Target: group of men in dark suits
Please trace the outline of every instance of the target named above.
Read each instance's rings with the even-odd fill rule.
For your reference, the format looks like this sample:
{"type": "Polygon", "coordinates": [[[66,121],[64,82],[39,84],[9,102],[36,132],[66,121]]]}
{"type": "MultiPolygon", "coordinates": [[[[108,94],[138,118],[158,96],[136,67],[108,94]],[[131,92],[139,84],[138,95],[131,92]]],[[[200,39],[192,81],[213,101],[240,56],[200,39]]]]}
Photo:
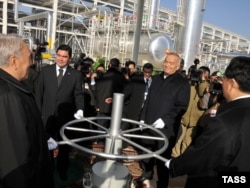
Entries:
{"type": "MultiPolygon", "coordinates": [[[[246,121],[246,114],[241,112],[238,108],[243,108],[244,112],[248,113],[249,97],[248,68],[249,58],[243,57],[237,57],[232,60],[225,73],[225,77],[223,81],[223,92],[225,97],[229,103],[219,109],[217,117],[210,121],[208,127],[202,134],[200,139],[179,157],[172,159],[165,164],[161,161],[152,159],[143,161],[145,169],[144,177],[146,181],[145,187],[151,187],[147,180],[153,179],[153,165],[157,164],[157,173],[158,177],[157,188],[164,188],[168,186],[169,172],[171,176],[175,176],[186,174],[190,175],[188,180],[186,186],[193,186],[193,182],[198,183],[217,186],[217,182],[214,178],[215,171],[205,171],[210,168],[219,169],[226,169],[240,171],[245,170],[249,170],[249,166],[239,160],[248,156],[248,150],[245,142],[241,143],[238,137],[240,134],[245,141],[245,131],[243,135],[242,129],[247,132],[246,121]],[[190,159],[199,156],[198,152],[204,156],[194,161],[190,159]],[[197,178],[196,173],[204,173],[201,178],[197,178]],[[243,77],[237,76],[237,71],[241,72],[243,77]],[[206,155],[213,150],[214,156],[206,155]],[[242,120],[235,118],[238,113],[242,120]],[[228,148],[225,144],[236,146],[228,148]],[[241,127],[235,127],[237,121],[241,127]],[[229,140],[228,135],[232,135],[229,140]],[[213,147],[216,143],[218,147],[213,147]],[[228,111],[229,107],[233,109],[228,111]],[[226,156],[232,156],[230,159],[226,156]]],[[[96,80],[96,104],[97,116],[110,116],[112,104],[112,95],[116,92],[125,94],[125,117],[143,122],[161,130],[167,137],[169,141],[168,149],[162,155],[170,160],[172,149],[176,142],[180,119],[185,112],[189,102],[190,87],[187,79],[182,76],[178,71],[182,60],[178,54],[169,52],[163,64],[163,73],[151,77],[153,66],[149,63],[145,64],[142,71],[143,74],[137,74],[127,81],[120,70],[120,63],[119,59],[114,58],[110,60],[109,68],[105,74],[100,78],[96,80]]],[[[40,73],[36,93],[37,102],[42,114],[47,133],[56,140],[60,140],[59,130],[63,124],[75,118],[83,118],[84,102],[82,76],[80,72],[70,67],[69,63],[72,53],[71,48],[67,45],[61,45],[57,50],[56,63],[55,65],[44,67],[40,73]],[[59,86],[56,78],[59,74],[59,69],[63,69],[63,78],[59,86]]],[[[67,178],[68,156],[68,146],[60,146],[60,150],[58,158],[58,171],[62,178],[67,178]]],[[[150,143],[149,146],[155,147],[155,143],[150,143]]],[[[144,130],[142,134],[148,134],[144,130]]],[[[100,124],[105,125],[101,121],[100,124]]]]}
{"type": "MultiPolygon", "coordinates": [[[[124,76],[120,70],[120,60],[116,58],[112,58],[109,63],[108,68],[105,74],[96,79],[95,84],[95,92],[96,106],[97,116],[100,117],[109,117],[111,116],[112,106],[112,102],[113,94],[116,93],[122,93],[126,83],[125,77],[124,76]]],[[[101,119],[96,122],[107,128],[109,128],[109,121],[104,119],[102,121],[101,119]]]]}
{"type": "MultiPolygon", "coordinates": [[[[175,144],[180,123],[180,119],[187,108],[189,100],[190,88],[187,79],[181,76],[178,71],[182,60],[178,54],[169,52],[163,64],[163,72],[151,78],[153,67],[150,63],[144,65],[143,70],[143,74],[138,74],[126,81],[124,76],[120,70],[120,61],[115,58],[110,60],[109,68],[105,74],[96,82],[96,92],[100,92],[96,96],[96,102],[97,116],[110,116],[112,103],[112,95],[116,92],[125,94],[125,117],[143,122],[161,130],[167,137],[169,141],[169,145],[167,150],[161,155],[169,159],[171,158],[171,151],[175,144]]],[[[55,140],[60,140],[59,130],[63,124],[75,118],[83,118],[84,102],[82,76],[80,72],[70,67],[69,64],[72,53],[72,49],[67,45],[62,45],[57,49],[56,62],[54,65],[44,67],[40,72],[36,90],[35,91],[37,104],[40,109],[47,133],[55,140]],[[60,85],[58,82],[59,70],[61,69],[63,76],[60,85]]],[[[157,185],[158,188],[168,186],[169,168],[170,170],[170,175],[175,176],[187,173],[194,174],[209,167],[208,166],[200,164],[200,168],[194,163],[189,163],[190,169],[183,168],[183,164],[187,163],[189,158],[195,154],[196,150],[200,153],[204,152],[204,158],[200,158],[200,163],[204,162],[205,159],[213,161],[211,157],[207,158],[206,152],[212,150],[209,145],[205,145],[197,149],[196,145],[189,147],[194,149],[189,149],[184,154],[177,158],[172,159],[167,169],[162,161],[156,160],[158,180],[157,185]]],[[[232,60],[226,71],[223,83],[223,92],[228,101],[231,101],[238,97],[242,100],[237,100],[237,104],[244,99],[246,108],[248,108],[249,89],[247,85],[242,83],[248,79],[238,77],[234,70],[243,71],[242,75],[248,76],[248,74],[236,66],[239,64],[248,68],[245,62],[250,60],[247,58],[239,57],[232,60]]],[[[225,135],[221,131],[225,129],[224,123],[220,123],[220,126],[212,126],[219,123],[215,118],[202,135],[211,134],[208,130],[215,134],[211,137],[211,143],[218,143],[220,149],[215,151],[223,155],[220,156],[228,155],[244,157],[245,153],[235,153],[240,150],[242,144],[235,139],[225,139],[227,144],[236,144],[237,147],[232,151],[228,151],[225,146],[225,142],[220,141],[225,135]],[[221,133],[219,138],[212,137],[221,133]]],[[[67,175],[69,146],[59,146],[60,152],[59,152],[57,169],[62,179],[66,179],[67,175]]],[[[153,178],[153,173],[154,159],[143,161],[145,168],[144,176],[146,180],[153,178]]],[[[248,169],[236,159],[234,167],[231,163],[235,160],[233,159],[222,164],[231,169],[231,166],[237,170],[248,169]]],[[[232,120],[226,124],[232,125],[232,129],[241,135],[241,129],[248,130],[245,126],[245,119],[243,116],[242,128],[236,131],[232,120]]],[[[223,106],[218,112],[218,117],[222,116],[223,122],[226,115],[223,117],[223,106]]],[[[226,105],[234,107],[236,102],[231,102],[226,105]]],[[[211,176],[209,175],[209,182],[215,182],[210,180],[211,176]]],[[[187,186],[192,182],[189,179],[187,186]]],[[[148,134],[144,130],[142,134],[148,134]]],[[[197,143],[202,142],[198,138],[197,143]]],[[[227,113],[237,113],[235,111],[227,113]]],[[[153,142],[152,147],[156,147],[153,142]]],[[[146,186],[150,186],[146,181],[146,186]]],[[[105,124],[101,121],[100,124],[105,124]]]]}
{"type": "MultiPolygon", "coordinates": [[[[250,154],[248,138],[250,131],[249,123],[250,111],[250,57],[236,57],[232,59],[225,72],[222,85],[223,89],[223,94],[227,102],[219,107],[216,116],[211,118],[203,131],[196,140],[183,154],[178,157],[171,159],[171,151],[176,142],[177,134],[180,123],[180,119],[187,108],[189,100],[190,87],[187,79],[181,77],[178,71],[180,57],[174,53],[167,54],[167,56],[163,65],[163,73],[153,77],[151,86],[139,118],[145,123],[151,125],[160,130],[166,135],[169,141],[168,149],[161,155],[169,160],[165,163],[156,159],[157,173],[158,179],[157,184],[157,188],[164,188],[168,187],[168,180],[169,176],[174,177],[187,174],[188,176],[185,187],[220,187],[225,186],[228,182],[224,176],[231,178],[242,177],[243,179],[240,183],[247,185],[250,183],[249,178],[250,167],[248,161],[250,154]]],[[[150,179],[153,177],[153,167],[155,163],[152,159],[143,161],[145,168],[144,177],[150,179]]],[[[151,187],[146,178],[144,187],[151,187]]],[[[151,143],[153,148],[157,145],[151,143]]],[[[147,134],[147,132],[142,132],[142,134],[147,134]]]]}
{"type": "MultiPolygon", "coordinates": [[[[189,81],[178,72],[182,59],[175,53],[168,53],[163,64],[163,72],[151,78],[153,69],[151,64],[145,64],[143,68],[143,76],[136,76],[128,82],[124,81],[124,76],[118,71],[120,62],[115,58],[110,61],[110,68],[105,74],[97,87],[111,88],[115,82],[117,86],[116,90],[107,91],[107,94],[100,92],[105,97],[100,101],[104,102],[109,113],[112,101],[112,93],[117,92],[124,92],[125,99],[129,101],[127,107],[129,112],[127,117],[136,120],[140,120],[161,130],[167,137],[169,141],[169,148],[161,155],[169,160],[165,163],[156,159],[158,180],[157,187],[164,188],[168,186],[169,173],[172,177],[188,174],[188,179],[185,187],[220,187],[224,181],[223,174],[233,173],[237,176],[242,172],[250,172],[250,164],[248,160],[250,156],[250,147],[248,139],[250,132],[250,57],[234,57],[226,69],[223,79],[223,94],[227,102],[219,107],[216,116],[211,118],[204,130],[194,143],[187,148],[183,154],[178,157],[170,159],[172,148],[175,144],[181,117],[186,110],[189,100],[189,81]],[[120,74],[116,78],[112,76],[120,74]],[[120,86],[120,83],[128,84],[120,86]],[[105,85],[107,80],[111,81],[105,85]]],[[[58,147],[55,141],[61,141],[59,131],[62,125],[75,118],[79,119],[84,117],[84,98],[82,73],[69,66],[72,50],[69,45],[60,45],[57,50],[55,64],[41,68],[34,92],[37,105],[35,103],[32,93],[22,82],[27,76],[30,64],[30,52],[27,45],[23,43],[21,39],[15,36],[0,35],[2,51],[6,51],[10,54],[2,54],[4,58],[0,63],[0,80],[1,88],[0,93],[1,129],[0,146],[3,151],[0,161],[0,187],[54,187],[52,169],[48,155],[48,149],[54,149],[58,147]],[[13,46],[13,52],[8,47],[13,46]],[[47,135],[43,129],[44,124],[47,135]],[[19,146],[20,142],[24,143],[19,146]]],[[[67,179],[67,171],[69,163],[69,146],[59,145],[59,151],[57,169],[62,179],[67,179]]],[[[143,162],[145,166],[145,171],[144,175],[146,179],[151,179],[153,175],[153,159],[143,162]]],[[[101,105],[97,103],[97,109],[102,109],[101,105]]],[[[248,177],[242,183],[249,183],[248,177]]],[[[150,187],[150,184],[145,184],[145,187],[150,187]]],[[[144,130],[141,134],[148,134],[144,130]]]]}
{"type": "Polygon", "coordinates": [[[135,74],[131,77],[129,82],[126,86],[123,92],[124,94],[124,110],[123,108],[124,117],[137,121],[139,121],[140,113],[145,101],[148,94],[148,91],[150,87],[152,82],[153,66],[151,63],[145,63],[142,68],[142,74],[135,74]]]}

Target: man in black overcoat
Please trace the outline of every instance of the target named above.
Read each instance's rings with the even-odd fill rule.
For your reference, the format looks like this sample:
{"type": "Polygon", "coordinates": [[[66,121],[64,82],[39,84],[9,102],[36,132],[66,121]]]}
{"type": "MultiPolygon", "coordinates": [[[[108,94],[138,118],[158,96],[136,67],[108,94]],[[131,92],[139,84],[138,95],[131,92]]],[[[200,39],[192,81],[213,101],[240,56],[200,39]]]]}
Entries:
{"type": "MultiPolygon", "coordinates": [[[[163,72],[160,74],[153,77],[152,83],[150,87],[149,92],[142,111],[141,115],[140,120],[147,124],[152,125],[156,128],[161,130],[167,137],[169,142],[167,150],[161,155],[165,157],[170,157],[172,149],[176,143],[176,139],[181,117],[185,112],[187,108],[189,101],[190,90],[190,86],[187,79],[182,76],[178,71],[180,66],[181,59],[179,55],[175,53],[169,53],[166,57],[163,64],[163,72]]],[[[162,161],[156,159],[157,173],[158,179],[157,184],[157,188],[165,188],[168,186],[169,172],[164,165],[162,161]]],[[[154,159],[149,160],[144,160],[145,168],[144,178],[146,179],[146,186],[148,186],[148,180],[153,179],[154,159]]],[[[143,143],[145,144],[149,144],[148,148],[154,149],[158,146],[150,141],[144,140],[143,143]]],[[[141,134],[152,134],[146,131],[141,134]]]]}
{"type": "Polygon", "coordinates": [[[49,157],[49,153],[47,141],[47,137],[39,111],[32,93],[26,85],[22,81],[27,78],[29,67],[31,64],[31,52],[28,45],[22,41],[22,38],[12,35],[0,35],[0,99],[0,181],[0,188],[54,188],[52,164],[49,157]]]}
{"type": "MultiPolygon", "coordinates": [[[[107,71],[100,77],[96,80],[96,104],[97,116],[100,117],[111,117],[113,93],[123,93],[123,90],[126,83],[125,76],[121,73],[120,68],[120,63],[119,59],[115,58],[112,58],[109,63],[109,67],[107,71]]],[[[104,126],[104,127],[109,128],[109,121],[103,120],[98,120],[98,124],[99,123],[104,126]]]]}

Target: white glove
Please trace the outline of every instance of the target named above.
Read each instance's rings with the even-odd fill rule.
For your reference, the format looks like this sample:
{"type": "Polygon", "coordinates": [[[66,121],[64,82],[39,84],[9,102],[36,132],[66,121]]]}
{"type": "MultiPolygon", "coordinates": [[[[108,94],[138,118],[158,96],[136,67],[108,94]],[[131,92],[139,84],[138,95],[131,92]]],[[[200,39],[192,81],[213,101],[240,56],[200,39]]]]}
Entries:
{"type": "Polygon", "coordinates": [[[170,167],[170,163],[171,159],[169,161],[168,159],[165,163],[165,165],[168,169],[170,167]]]}
{"type": "Polygon", "coordinates": [[[160,118],[156,120],[153,124],[154,127],[160,129],[164,128],[165,124],[161,118],[160,118]]]}
{"type": "MultiPolygon", "coordinates": [[[[144,123],[144,120],[140,120],[140,123],[145,124],[144,123]]],[[[143,126],[140,124],[139,125],[139,126],[141,129],[142,131],[143,126]]]]}
{"type": "Polygon", "coordinates": [[[83,119],[84,118],[83,114],[83,110],[78,110],[74,115],[75,118],[78,119],[83,119]]]}
{"type": "Polygon", "coordinates": [[[47,140],[48,145],[48,149],[51,150],[53,150],[57,148],[58,146],[57,142],[51,137],[50,136],[49,140],[47,140]]]}

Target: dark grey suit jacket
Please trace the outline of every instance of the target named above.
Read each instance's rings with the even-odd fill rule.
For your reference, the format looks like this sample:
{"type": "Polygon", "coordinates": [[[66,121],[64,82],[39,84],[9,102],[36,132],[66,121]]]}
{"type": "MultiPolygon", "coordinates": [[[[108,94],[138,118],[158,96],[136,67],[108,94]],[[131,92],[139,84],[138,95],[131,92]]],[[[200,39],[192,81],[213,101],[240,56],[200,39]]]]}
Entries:
{"type": "Polygon", "coordinates": [[[40,71],[37,87],[35,92],[37,104],[41,111],[43,120],[47,131],[52,137],[56,137],[58,132],[62,125],[69,121],[74,119],[74,113],[80,109],[84,110],[84,97],[82,87],[82,74],[69,66],[68,66],[63,78],[59,87],[58,87],[57,83],[56,64],[53,65],[46,66],[40,71]]]}

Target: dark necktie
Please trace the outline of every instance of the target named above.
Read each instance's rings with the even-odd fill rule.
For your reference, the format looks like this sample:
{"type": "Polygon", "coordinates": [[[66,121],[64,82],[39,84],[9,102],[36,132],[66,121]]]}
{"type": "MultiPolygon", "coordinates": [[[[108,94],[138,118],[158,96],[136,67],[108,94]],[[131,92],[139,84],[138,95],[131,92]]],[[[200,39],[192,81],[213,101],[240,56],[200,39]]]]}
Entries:
{"type": "Polygon", "coordinates": [[[61,82],[62,81],[63,75],[63,69],[59,69],[59,74],[57,78],[58,84],[59,87],[61,82]]]}
{"type": "Polygon", "coordinates": [[[145,86],[145,92],[148,92],[149,84],[149,79],[146,79],[145,86]]]}
{"type": "Polygon", "coordinates": [[[146,99],[148,94],[149,84],[149,79],[146,79],[145,86],[144,99],[145,101],[146,99]]]}

